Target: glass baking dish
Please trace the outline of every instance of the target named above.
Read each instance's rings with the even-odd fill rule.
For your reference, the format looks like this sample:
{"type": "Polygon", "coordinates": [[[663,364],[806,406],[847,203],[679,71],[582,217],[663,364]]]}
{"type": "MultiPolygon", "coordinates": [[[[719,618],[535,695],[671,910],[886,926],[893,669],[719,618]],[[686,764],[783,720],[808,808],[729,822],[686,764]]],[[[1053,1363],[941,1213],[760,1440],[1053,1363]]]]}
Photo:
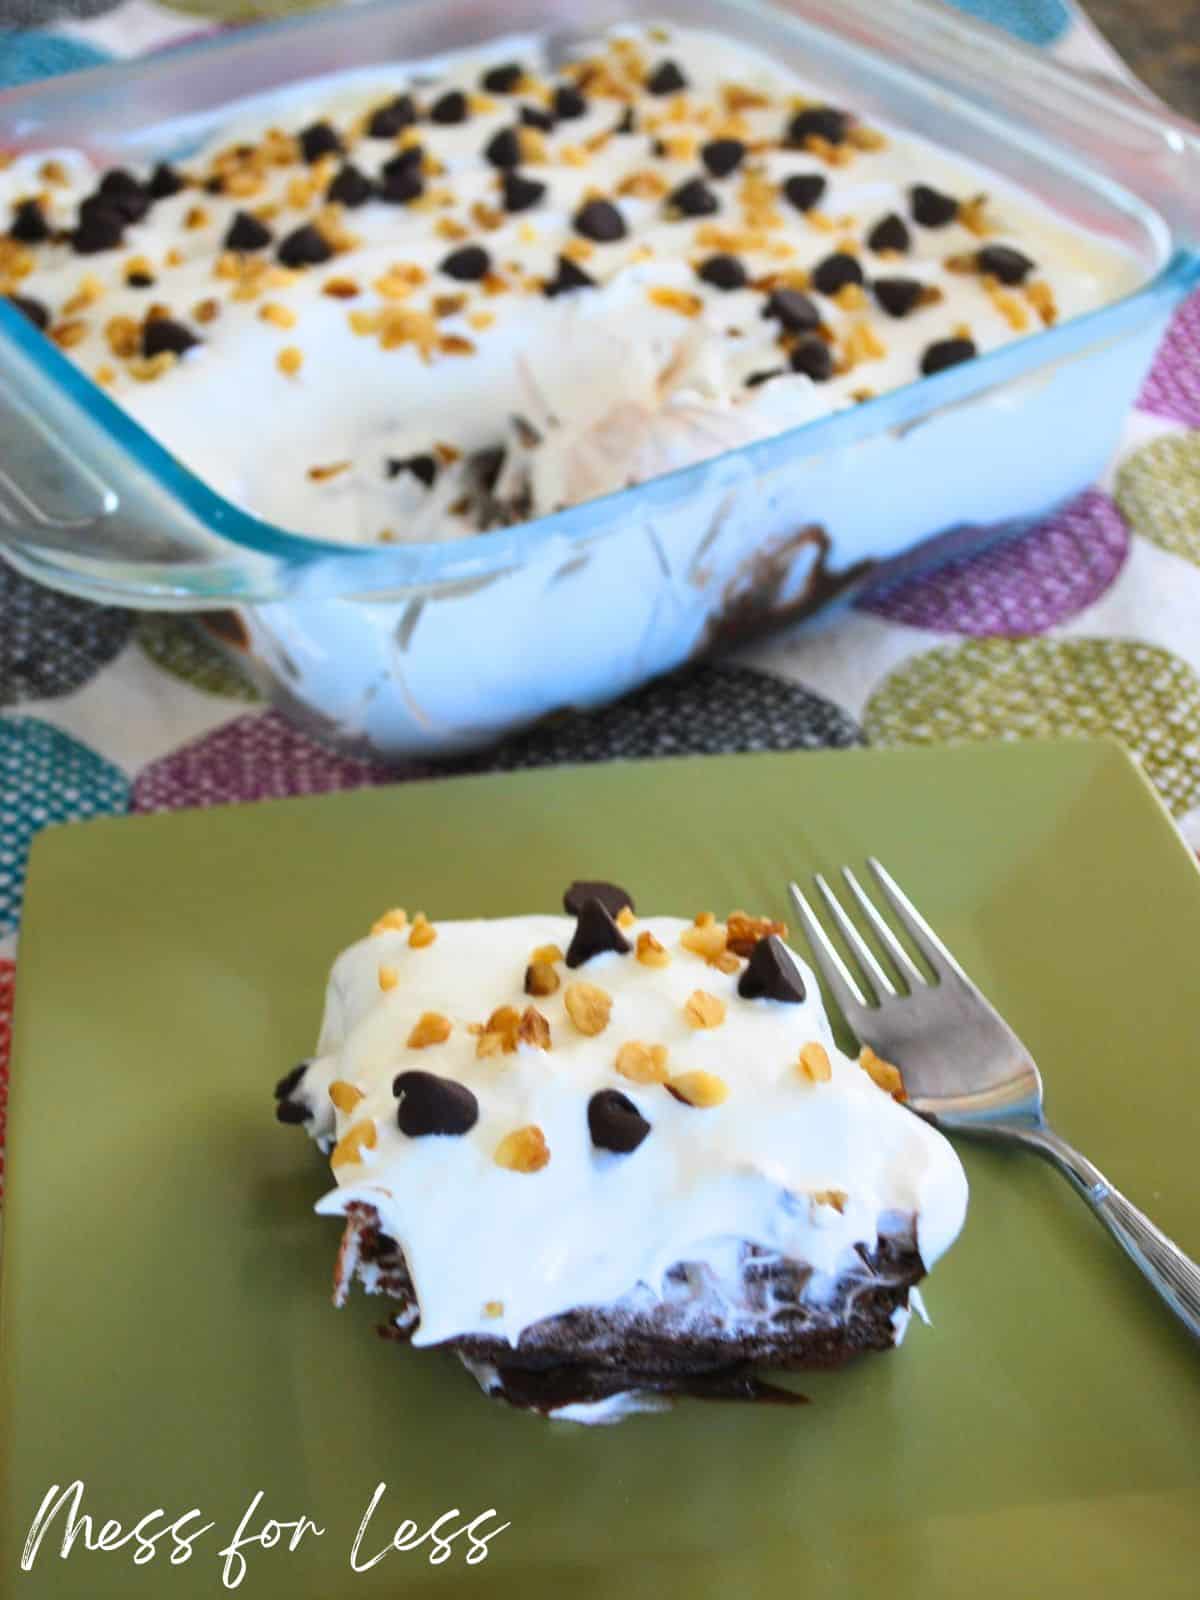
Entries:
{"type": "MultiPolygon", "coordinates": [[[[386,759],[461,751],[562,707],[595,704],[697,655],[850,594],[872,567],[933,535],[958,530],[960,547],[1015,531],[1095,478],[1108,457],[1173,308],[1200,280],[1200,133],[1189,125],[926,0],[794,0],[786,11],[750,0],[655,0],[653,19],[721,31],[762,49],[866,115],[916,132],[1020,184],[1061,216],[1122,247],[1140,263],[1143,282],[1116,302],[859,405],[651,481],[528,523],[446,543],[346,546],[291,533],[240,510],[187,470],[16,312],[0,300],[0,550],[19,571],[52,586],[108,603],[209,613],[212,631],[286,711],[343,749],[386,759]]],[[[177,156],[218,125],[228,102],[362,65],[411,61],[514,33],[592,34],[647,9],[614,0],[387,0],[235,33],[164,58],[109,67],[0,95],[0,150],[81,146],[107,162],[177,156]]]]}

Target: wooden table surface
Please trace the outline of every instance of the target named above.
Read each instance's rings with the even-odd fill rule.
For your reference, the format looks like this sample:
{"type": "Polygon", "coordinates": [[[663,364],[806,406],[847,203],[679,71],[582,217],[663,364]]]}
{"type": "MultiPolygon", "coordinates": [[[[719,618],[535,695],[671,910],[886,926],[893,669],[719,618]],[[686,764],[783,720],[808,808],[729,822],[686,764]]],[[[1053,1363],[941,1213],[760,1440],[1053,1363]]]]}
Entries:
{"type": "Polygon", "coordinates": [[[1200,0],[1083,0],[1084,9],[1128,64],[1149,87],[1177,111],[1200,122],[1200,0]]]}

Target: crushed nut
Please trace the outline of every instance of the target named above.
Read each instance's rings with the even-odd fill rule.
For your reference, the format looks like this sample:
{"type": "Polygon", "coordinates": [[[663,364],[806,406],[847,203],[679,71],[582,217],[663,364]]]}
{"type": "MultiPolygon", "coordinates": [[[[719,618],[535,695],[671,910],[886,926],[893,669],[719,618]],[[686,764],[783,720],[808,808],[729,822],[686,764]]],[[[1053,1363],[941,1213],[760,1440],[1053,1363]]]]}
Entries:
{"type": "Polygon", "coordinates": [[[117,375],[116,369],[103,362],[93,373],[93,380],[102,387],[109,387],[116,381],[117,375]]]}
{"type": "Polygon", "coordinates": [[[560,978],[553,965],[544,961],[534,961],[527,966],[524,979],[524,992],[529,995],[544,996],[554,993],[560,987],[560,978]]]}
{"type": "Polygon", "coordinates": [[[636,958],[639,963],[654,968],[666,967],[670,961],[669,953],[655,935],[648,930],[644,930],[637,936],[636,947],[636,958]]]}
{"type": "Polygon", "coordinates": [[[378,969],[378,982],[380,990],[386,992],[394,989],[399,981],[399,974],[395,967],[381,965],[378,969]]]}
{"type": "Polygon", "coordinates": [[[297,315],[294,310],[277,302],[268,302],[261,306],[258,315],[260,319],[275,326],[286,329],[294,326],[297,320],[297,315]]]}
{"type": "Polygon", "coordinates": [[[408,942],[411,948],[426,948],[436,940],[437,934],[436,928],[428,921],[423,912],[417,912],[414,917],[413,923],[408,942]]]}
{"type": "Polygon", "coordinates": [[[395,908],[388,911],[375,921],[370,930],[372,936],[387,931],[399,931],[404,929],[408,924],[407,912],[402,908],[395,908]]]}
{"type": "Polygon", "coordinates": [[[801,1075],[813,1083],[827,1082],[831,1080],[832,1074],[831,1062],[825,1049],[819,1042],[811,1041],[802,1046],[798,1064],[801,1075]]]}
{"type": "Polygon", "coordinates": [[[668,1052],[664,1045],[647,1045],[639,1041],[628,1041],[618,1049],[615,1062],[616,1071],[632,1081],[643,1084],[665,1083],[669,1076],[666,1065],[668,1052]]]}
{"type": "Polygon", "coordinates": [[[697,1029],[711,1029],[720,1026],[726,1018],[726,1004],[717,997],[703,990],[695,990],[689,997],[683,1008],[684,1017],[690,1026],[697,1029]]]}
{"type": "Polygon", "coordinates": [[[692,292],[669,286],[660,285],[650,287],[647,292],[649,300],[656,305],[688,317],[698,317],[703,310],[704,302],[700,296],[692,292]]]}
{"type": "Polygon", "coordinates": [[[642,171],[629,174],[619,184],[616,191],[619,196],[627,196],[651,200],[661,200],[668,191],[668,184],[661,174],[651,171],[642,171]]]}
{"type": "Polygon", "coordinates": [[[517,1032],[518,1041],[527,1044],[544,1051],[549,1051],[552,1047],[551,1031],[548,1019],[532,1006],[527,1006],[521,1014],[517,1032]]]}
{"type": "Polygon", "coordinates": [[[375,1124],[370,1120],[365,1120],[352,1126],[334,1147],[330,1159],[330,1167],[335,1170],[344,1165],[357,1164],[362,1160],[362,1151],[375,1148],[377,1140],[375,1124]]]}
{"type": "Polygon", "coordinates": [[[727,941],[726,928],[714,921],[704,925],[685,928],[680,936],[680,942],[683,947],[707,962],[713,963],[725,953],[727,941]]]}
{"type": "Polygon", "coordinates": [[[323,482],[333,479],[351,468],[352,464],[348,459],[332,463],[313,465],[306,469],[306,475],[309,480],[315,482],[323,482]]]}
{"type": "Polygon", "coordinates": [[[330,1100],[337,1110],[348,1116],[365,1097],[362,1091],[345,1080],[335,1080],[329,1085],[328,1094],[330,1100]]]}
{"type": "Polygon", "coordinates": [[[188,210],[184,219],[184,227],[189,230],[197,230],[208,225],[210,219],[207,211],[203,207],[195,206],[188,210]]]}
{"type": "Polygon", "coordinates": [[[129,372],[137,380],[143,382],[154,381],[161,377],[174,366],[178,358],[173,351],[164,350],[149,358],[135,358],[129,364],[129,372]]]}
{"type": "Polygon", "coordinates": [[[560,947],[554,944],[547,944],[534,949],[530,958],[532,962],[543,962],[550,963],[561,962],[564,958],[564,954],[560,947]]]}
{"type": "Polygon", "coordinates": [[[748,958],[752,955],[756,944],[762,939],[773,936],[786,939],[789,931],[785,923],[764,917],[754,917],[739,909],[730,913],[726,921],[726,946],[737,955],[748,958]]]}
{"type": "Polygon", "coordinates": [[[354,279],[347,277],[335,277],[325,281],[321,291],[323,295],[334,298],[344,300],[354,298],[361,292],[360,287],[354,279]]]}
{"type": "Polygon", "coordinates": [[[1054,295],[1050,285],[1043,280],[1037,280],[1023,285],[1025,297],[1040,317],[1044,325],[1049,326],[1056,322],[1058,313],[1054,295]]]}
{"type": "Polygon", "coordinates": [[[993,233],[994,229],[986,214],[988,199],[987,195],[979,195],[959,205],[957,221],[970,232],[979,237],[986,237],[993,233]]]}
{"type": "Polygon", "coordinates": [[[86,320],[77,318],[65,321],[54,326],[51,330],[50,336],[60,348],[69,349],[79,344],[87,336],[89,326],[86,320]]]}
{"type": "Polygon", "coordinates": [[[276,365],[280,371],[289,376],[293,376],[299,372],[303,363],[303,352],[295,346],[287,346],[279,352],[276,358],[276,365]]]}
{"type": "Polygon", "coordinates": [[[811,1190],[810,1199],[814,1204],[829,1206],[840,1214],[844,1212],[848,1196],[846,1192],[837,1189],[811,1190]]]}
{"type": "Polygon", "coordinates": [[[702,1109],[713,1107],[722,1103],[729,1097],[728,1085],[717,1075],[701,1070],[694,1070],[671,1077],[665,1086],[675,1098],[691,1106],[702,1109]]]}
{"type": "Polygon", "coordinates": [[[485,1318],[492,1319],[500,1318],[504,1313],[504,1305],[502,1301],[496,1300],[488,1300],[483,1304],[482,1313],[485,1318]]]}
{"type": "Polygon", "coordinates": [[[218,301],[212,298],[207,298],[196,303],[192,310],[192,316],[199,323],[206,324],[215,320],[220,314],[220,305],[218,301]]]}
{"type": "Polygon", "coordinates": [[[898,1101],[904,1101],[906,1097],[902,1076],[898,1068],[881,1058],[869,1046],[863,1046],[857,1062],[867,1073],[874,1083],[898,1101]]]}
{"type": "Polygon", "coordinates": [[[481,1059],[500,1054],[514,1054],[518,1045],[521,1018],[515,1007],[506,1005],[495,1009],[477,1036],[476,1057],[481,1059]]]}
{"type": "Polygon", "coordinates": [[[526,1125],[505,1136],[497,1147],[494,1156],[495,1163],[505,1169],[521,1173],[534,1173],[544,1168],[550,1161],[550,1152],[541,1129],[535,1125],[526,1125]]]}
{"type": "Polygon", "coordinates": [[[443,1043],[450,1037],[452,1026],[451,1020],[438,1012],[426,1012],[421,1015],[407,1037],[407,1048],[420,1049],[443,1043]]]}
{"type": "Polygon", "coordinates": [[[86,274],[80,282],[76,291],[63,305],[62,309],[64,314],[69,316],[92,305],[104,295],[105,289],[103,282],[93,274],[86,274]]]}
{"type": "Polygon", "coordinates": [[[608,1024],[611,1012],[612,998],[607,992],[595,985],[584,981],[577,981],[568,985],[564,993],[564,1003],[566,1011],[577,1030],[586,1036],[599,1035],[608,1024]]]}
{"type": "Polygon", "coordinates": [[[627,904],[617,914],[615,920],[618,926],[623,929],[627,929],[633,926],[636,920],[635,914],[627,904]]]}

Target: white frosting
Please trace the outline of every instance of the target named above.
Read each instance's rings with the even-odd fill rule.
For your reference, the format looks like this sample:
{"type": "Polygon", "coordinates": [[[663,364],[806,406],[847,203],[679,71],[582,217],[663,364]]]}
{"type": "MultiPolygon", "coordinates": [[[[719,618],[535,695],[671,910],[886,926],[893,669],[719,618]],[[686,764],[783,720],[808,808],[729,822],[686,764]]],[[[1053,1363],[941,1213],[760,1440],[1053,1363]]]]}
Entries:
{"type": "MultiPolygon", "coordinates": [[[[927,1268],[949,1247],[963,1223],[968,1189],[962,1167],[946,1139],[904,1108],[836,1048],[814,978],[797,957],[808,995],[802,1004],[739,998],[736,973],[725,974],[679,945],[688,923],[669,917],[639,918],[629,937],[648,928],[670,952],[670,964],[659,970],[610,951],[572,971],[558,964],[563,983],[555,994],[531,999],[522,992],[525,969],[534,948],[551,943],[566,950],[576,923],[563,915],[504,919],[439,923],[434,944],[413,949],[404,930],[376,933],[342,953],[332,971],[318,1051],[297,1093],[314,1111],[309,1131],[324,1142],[369,1119],[376,1145],[334,1171],[337,1187],[318,1204],[318,1212],[337,1215],[355,1200],[371,1204],[408,1263],[422,1315],[413,1342],[425,1346],[470,1333],[516,1340],[529,1325],[577,1307],[626,1301],[632,1309],[663,1294],[666,1270],[679,1262],[704,1263],[704,1282],[694,1293],[710,1319],[714,1297],[737,1292],[740,1242],[812,1267],[813,1304],[880,1234],[914,1234],[927,1268]],[[479,1121],[463,1136],[408,1137],[398,1128],[393,1079],[414,1068],[464,1083],[478,1099],[479,1121]],[[681,1103],[661,1085],[639,1085],[615,1072],[616,1051],[629,1039],[667,1046],[670,1075],[702,1070],[721,1077],[730,1090],[726,1102],[704,1109],[681,1103]],[[553,1046],[478,1059],[469,1024],[483,1022],[498,1006],[532,1004],[549,1022],[553,1046]],[[620,1156],[592,1146],[587,1102],[601,1088],[625,1093],[652,1126],[637,1150],[620,1156]],[[565,1013],[564,988],[575,980],[597,985],[613,997],[609,1023],[599,1035],[583,1036],[565,1013]],[[542,1130],[551,1160],[535,1173],[507,1170],[493,1159],[504,1136],[530,1124],[542,1130]],[[712,1029],[692,1029],[682,1008],[697,988],[725,1001],[725,1021],[712,1029]],[[446,1042],[422,1049],[407,1047],[410,1030],[424,1012],[438,1012],[454,1024],[446,1042]],[[831,1081],[812,1084],[797,1069],[802,1044],[823,1044],[832,1065],[831,1081]],[[336,1078],[364,1095],[347,1116],[333,1110],[326,1091],[336,1078]],[[380,991],[379,967],[395,969],[396,987],[380,991]],[[842,1211],[817,1195],[842,1191],[842,1211]]],[[[681,1305],[693,1291],[676,1280],[665,1293],[681,1305]]]]}
{"type": "MultiPolygon", "coordinates": [[[[73,315],[87,326],[68,354],[89,372],[110,368],[112,395],[189,466],[234,502],[292,530],[350,541],[458,538],[477,524],[453,509],[464,489],[461,465],[448,468],[430,492],[408,475],[387,479],[384,461],[448,444],[464,454],[511,440],[514,413],[533,421],[543,439],[535,452],[509,451],[509,488],[516,472],[528,514],[540,514],[759,439],[917,378],[922,350],[965,324],[982,352],[1017,336],[975,276],[947,271],[945,257],[972,251],[982,242],[964,227],[912,228],[912,252],[890,262],[864,254],[868,275],[907,275],[941,291],[942,300],[901,320],[818,297],[823,319],[839,343],[856,323],[870,324],[887,351],[820,385],[797,373],[748,389],[747,375],[787,364],[758,291],[723,292],[698,280],[694,264],[715,250],[699,242],[706,224],[742,228],[741,173],[709,183],[722,200],[717,216],[668,221],[659,200],[618,195],[623,178],[652,170],[672,187],[702,172],[699,157],[652,156],[647,133],[612,138],[577,166],[568,157],[615,124],[623,107],[613,99],[590,97],[586,114],[546,134],[545,159],[521,170],[549,186],[542,203],[485,231],[471,217],[473,204],[499,205],[497,174],[481,155],[487,140],[538,94],[498,95],[459,126],[419,122],[420,141],[445,170],[428,184],[449,194],[449,205],[420,210],[374,202],[343,213],[358,246],[255,299],[239,300],[212,269],[234,211],[279,199],[297,167],[279,168],[251,199],[188,190],[157,203],[119,249],[81,258],[64,245],[37,245],[35,272],[10,287],[45,301],[57,326],[73,315]],[[403,305],[426,310],[436,294],[465,293],[463,312],[440,320],[440,332],[470,340],[475,353],[423,361],[411,344],[384,351],[377,338],[351,332],[349,314],[385,305],[372,286],[396,262],[423,267],[430,277],[403,305]],[[116,315],[139,317],[158,301],[204,339],[156,382],[139,382],[109,350],[103,328],[116,315]],[[573,234],[572,213],[594,191],[616,199],[630,231],[622,241],[596,245],[583,266],[603,287],[547,300],[538,287],[573,234]],[[510,291],[491,295],[436,271],[454,244],[436,230],[449,217],[486,247],[510,291]],[[693,319],[650,301],[651,286],[699,295],[702,313],[693,319]],[[123,268],[134,254],[149,257],[157,279],[152,289],[127,288],[123,268]],[[102,299],[72,315],[62,308],[87,274],[103,285],[102,299]],[[349,303],[321,293],[328,279],[351,276],[363,292],[349,303]],[[296,313],[289,330],[259,319],[267,300],[296,313]],[[303,352],[303,370],[289,378],[275,364],[285,345],[303,352]],[[349,470],[312,482],[305,468],[347,461],[349,470]],[[221,302],[217,319],[200,325],[193,308],[211,297],[221,302]],[[199,204],[208,222],[189,231],[183,217],[199,204]],[[166,266],[168,249],[182,252],[182,264],[166,266]]],[[[1064,318],[1113,300],[1137,279],[1136,265],[1104,242],[1068,227],[998,177],[888,128],[889,144],[836,167],[801,149],[767,148],[761,166],[776,185],[795,173],[821,173],[829,182],[818,211],[834,225],[825,229],[781,199],[769,249],[737,250],[750,275],[809,268],[892,210],[909,217],[908,186],[925,181],[965,199],[986,190],[1002,229],[988,242],[1016,244],[1034,259],[1064,318]]],[[[734,40],[674,28],[665,43],[640,36],[647,60],[673,59],[686,74],[692,117],[657,130],[708,137],[697,119],[731,82],[766,92],[771,104],[742,112],[748,140],[779,140],[797,90],[819,100],[822,92],[734,40]]],[[[236,112],[185,169],[203,173],[215,151],[276,125],[292,131],[325,117],[346,133],[360,116],[413,80],[413,63],[319,79],[236,112]]],[[[71,227],[79,200],[95,186],[95,168],[83,153],[37,151],[0,170],[0,217],[22,197],[45,193],[54,226],[71,227]],[[38,175],[45,156],[58,154],[69,171],[66,185],[49,188],[38,175]]],[[[535,41],[520,37],[428,66],[416,91],[425,106],[447,86],[475,90],[485,62],[540,59],[535,41]]],[[[349,158],[372,178],[395,152],[393,141],[357,138],[349,158]]],[[[321,197],[270,222],[277,239],[315,214],[321,197]]],[[[666,116],[672,98],[638,95],[637,117],[666,116]]]]}

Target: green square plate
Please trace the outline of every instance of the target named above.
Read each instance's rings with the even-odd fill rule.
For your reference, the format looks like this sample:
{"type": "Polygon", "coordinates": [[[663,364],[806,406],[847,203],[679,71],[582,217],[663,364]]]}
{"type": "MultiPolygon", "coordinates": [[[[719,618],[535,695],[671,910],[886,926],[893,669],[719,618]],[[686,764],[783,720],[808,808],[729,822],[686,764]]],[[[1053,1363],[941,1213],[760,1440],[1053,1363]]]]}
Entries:
{"type": "Polygon", "coordinates": [[[14,1596],[178,1600],[224,1593],[220,1554],[258,1490],[264,1494],[251,1524],[310,1516],[325,1533],[249,1550],[242,1595],[307,1600],[373,1595],[739,1599],[743,1597],[1195,1597],[1200,1587],[1200,1367],[1196,1349],[1060,1178],[1027,1154],[965,1148],[973,1199],[964,1236],[930,1279],[931,1330],[916,1324],[901,1350],[804,1383],[814,1403],[801,1410],[694,1404],[604,1430],[552,1425],[486,1401],[452,1358],[399,1350],[371,1334],[383,1308],[359,1295],[341,1315],[327,1301],[338,1224],[309,1214],[326,1181],[312,1147],[272,1119],[271,1083],[313,1044],[328,962],[389,903],[423,906],[434,918],[552,909],[570,877],[604,875],[629,884],[646,908],[687,911],[743,905],[785,916],[787,876],[877,851],[910,890],[1041,1062],[1055,1122],[1190,1252],[1200,1251],[1200,981],[1200,874],[1155,797],[1113,745],[1060,744],[663,761],[423,783],[310,800],[71,826],[38,839],[20,951],[0,1363],[7,1459],[2,1590],[14,1596]],[[158,1507],[214,1522],[181,1566],[82,1547],[60,1557],[61,1521],[26,1574],[17,1570],[24,1535],[50,1485],[85,1482],[84,1511],[128,1525],[158,1507]],[[399,1523],[495,1509],[511,1526],[472,1567],[462,1538],[442,1566],[428,1563],[429,1542],[354,1573],[349,1551],[378,1483],[387,1485],[360,1547],[360,1563],[384,1549],[399,1523]]]}

